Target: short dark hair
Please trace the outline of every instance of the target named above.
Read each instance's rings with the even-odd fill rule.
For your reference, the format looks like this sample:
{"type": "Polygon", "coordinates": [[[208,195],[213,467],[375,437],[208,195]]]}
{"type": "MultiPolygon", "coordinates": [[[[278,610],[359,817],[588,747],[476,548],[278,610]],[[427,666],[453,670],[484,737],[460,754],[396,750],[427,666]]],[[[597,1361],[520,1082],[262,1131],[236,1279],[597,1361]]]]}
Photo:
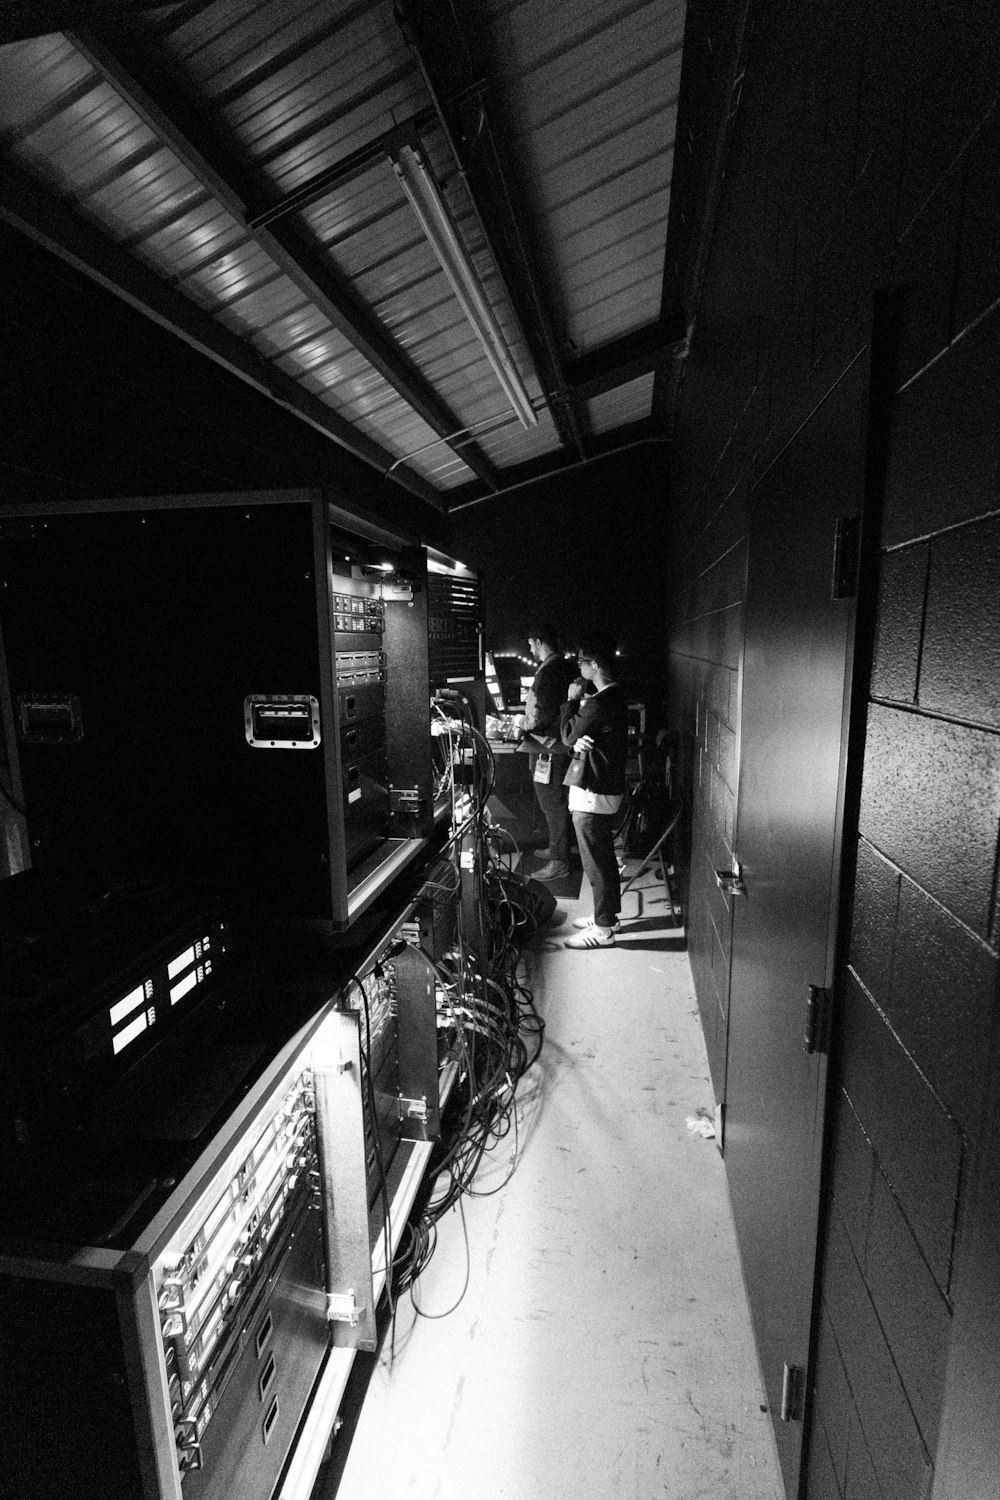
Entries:
{"type": "Polygon", "coordinates": [[[528,631],[528,638],[538,640],[555,651],[560,650],[560,638],[558,630],[551,622],[545,621],[541,622],[532,622],[528,631]]]}
{"type": "Polygon", "coordinates": [[[577,655],[595,663],[604,675],[610,675],[615,670],[616,644],[611,635],[601,632],[583,635],[579,638],[577,655]]]}

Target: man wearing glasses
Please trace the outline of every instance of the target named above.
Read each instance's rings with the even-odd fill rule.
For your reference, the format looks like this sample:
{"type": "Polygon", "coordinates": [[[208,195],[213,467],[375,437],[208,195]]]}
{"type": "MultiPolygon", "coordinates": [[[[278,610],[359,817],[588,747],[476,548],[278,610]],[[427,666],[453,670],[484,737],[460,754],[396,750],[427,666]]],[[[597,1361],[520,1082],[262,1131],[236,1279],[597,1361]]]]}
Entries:
{"type": "Polygon", "coordinates": [[[561,710],[561,738],[574,752],[566,777],[569,793],[569,808],[584,868],[593,890],[594,914],[573,920],[579,931],[566,941],[565,947],[588,950],[615,946],[615,933],[619,928],[620,876],[614,844],[614,821],[625,797],[628,730],[627,698],[616,678],[616,650],[613,640],[607,635],[594,635],[581,639],[578,658],[580,676],[568,689],[568,700],[561,710]]]}

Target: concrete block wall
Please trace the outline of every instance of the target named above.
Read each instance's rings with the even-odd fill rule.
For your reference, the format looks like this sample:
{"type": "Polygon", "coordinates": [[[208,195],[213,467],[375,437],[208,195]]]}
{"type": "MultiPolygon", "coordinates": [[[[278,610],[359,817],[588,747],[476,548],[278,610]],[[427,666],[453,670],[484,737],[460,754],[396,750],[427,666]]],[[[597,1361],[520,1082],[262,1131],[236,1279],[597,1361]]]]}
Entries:
{"type": "Polygon", "coordinates": [[[674,572],[669,633],[673,716],[684,733],[694,806],[689,926],[692,962],[717,1093],[725,1086],[726,911],[708,876],[727,854],[736,790],[719,732],[738,733],[738,639],[752,459],[765,435],[788,420],[846,328],[887,291],[896,307],[885,415],[879,591],[858,828],[850,830],[857,869],[837,1032],[806,1494],[810,1500],[917,1500],[932,1493],[970,1185],[982,1137],[991,1043],[997,1026],[998,858],[1000,803],[1000,200],[1000,17],[992,5],[864,1],[794,8],[763,0],[751,7],[753,26],[719,217],[681,399],[672,482],[674,572]],[[729,635],[706,623],[724,611],[735,627],[729,635]]]}

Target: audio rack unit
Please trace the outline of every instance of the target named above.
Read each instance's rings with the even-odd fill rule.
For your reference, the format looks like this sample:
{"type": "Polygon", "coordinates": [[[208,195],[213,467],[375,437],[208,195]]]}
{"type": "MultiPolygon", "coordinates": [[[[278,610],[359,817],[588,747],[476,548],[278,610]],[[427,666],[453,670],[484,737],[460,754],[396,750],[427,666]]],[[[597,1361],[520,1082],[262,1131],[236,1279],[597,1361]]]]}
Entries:
{"type": "Polygon", "coordinates": [[[197,496],[166,496],[14,507],[31,525],[7,529],[0,550],[0,606],[21,780],[34,865],[48,868],[100,867],[117,877],[139,870],[208,883],[250,906],[263,918],[343,933],[405,870],[434,831],[434,794],[428,682],[427,559],[422,547],[348,512],[327,491],[293,491],[197,496]]]}
{"type": "Polygon", "coordinates": [[[280,1093],[275,1109],[257,1122],[246,1153],[180,1224],[157,1262],[154,1278],[163,1356],[179,1471],[186,1499],[261,1490],[265,1474],[273,1486],[297,1419],[327,1346],[322,1274],[322,1248],[314,1101],[310,1071],[296,1069],[280,1093]]]}
{"type": "Polygon", "coordinates": [[[157,888],[111,893],[96,887],[77,889],[30,869],[0,883],[0,1182],[6,1195],[37,1195],[38,1162],[51,1156],[62,1168],[77,1152],[94,1159],[108,1099],[127,1084],[128,1076],[155,1052],[154,1071],[205,1031],[207,1018],[228,1003],[228,979],[241,960],[241,945],[227,917],[197,893],[157,888]]]}
{"type": "Polygon", "coordinates": [[[483,610],[481,581],[477,573],[463,564],[433,549],[428,549],[428,606],[429,674],[431,687],[444,687],[455,683],[469,684],[482,676],[484,667],[482,614],[483,610]]]}
{"type": "MultiPolygon", "coordinates": [[[[96,1243],[25,1233],[0,1238],[0,1318],[5,1356],[17,1371],[0,1413],[5,1493],[18,1500],[226,1500],[306,1500],[314,1485],[357,1349],[376,1347],[376,1307],[441,1120],[434,985],[428,964],[400,936],[413,911],[407,904],[362,949],[343,956],[342,973],[259,976],[278,1008],[291,1001],[309,1018],[247,1077],[223,1123],[191,1154],[178,1145],[175,1164],[157,1141],[160,1181],[148,1209],[96,1243]]],[[[130,1134],[142,1134],[144,1117],[138,1108],[130,1134]]]]}

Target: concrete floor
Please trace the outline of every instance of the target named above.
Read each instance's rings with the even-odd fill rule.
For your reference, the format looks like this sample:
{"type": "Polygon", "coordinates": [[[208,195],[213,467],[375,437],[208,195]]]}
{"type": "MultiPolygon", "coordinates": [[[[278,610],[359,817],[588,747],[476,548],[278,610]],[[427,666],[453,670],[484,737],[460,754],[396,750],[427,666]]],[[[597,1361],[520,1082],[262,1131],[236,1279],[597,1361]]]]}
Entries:
{"type": "MultiPolygon", "coordinates": [[[[407,1297],[398,1308],[393,1359],[387,1343],[374,1372],[336,1500],[654,1500],[782,1500],[783,1494],[743,1289],[721,1157],[714,1142],[688,1129],[688,1117],[712,1116],[713,1101],[687,957],[650,873],[613,952],[571,952],[560,946],[572,916],[590,909],[575,880],[563,884],[557,921],[525,956],[528,978],[547,1028],[543,1056],[518,1087],[519,1147],[513,1176],[496,1195],[468,1199],[441,1222],[438,1250],[415,1292],[426,1317],[416,1317],[407,1297]]],[[[481,1171],[476,1185],[485,1193],[511,1169],[510,1137],[481,1171]]]]}

